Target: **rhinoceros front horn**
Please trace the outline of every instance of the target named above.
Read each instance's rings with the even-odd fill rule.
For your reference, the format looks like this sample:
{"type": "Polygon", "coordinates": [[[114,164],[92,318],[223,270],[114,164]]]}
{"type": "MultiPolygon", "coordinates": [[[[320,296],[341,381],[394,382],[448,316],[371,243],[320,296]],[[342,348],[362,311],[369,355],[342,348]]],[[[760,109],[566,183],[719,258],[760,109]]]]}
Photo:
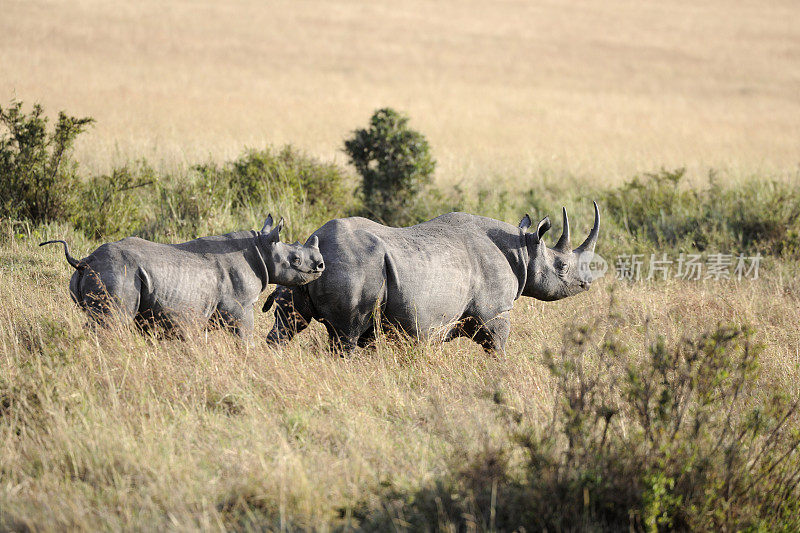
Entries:
{"type": "Polygon", "coordinates": [[[571,248],[570,235],[570,230],[568,217],[567,212],[565,207],[562,207],[563,227],[562,235],[559,240],[555,245],[554,249],[561,252],[566,253],[570,252],[571,248]]]}
{"type": "Polygon", "coordinates": [[[599,232],[599,209],[597,203],[593,201],[595,215],[594,224],[592,230],[587,238],[579,247],[574,250],[575,253],[580,254],[586,252],[594,252],[599,232]]]}

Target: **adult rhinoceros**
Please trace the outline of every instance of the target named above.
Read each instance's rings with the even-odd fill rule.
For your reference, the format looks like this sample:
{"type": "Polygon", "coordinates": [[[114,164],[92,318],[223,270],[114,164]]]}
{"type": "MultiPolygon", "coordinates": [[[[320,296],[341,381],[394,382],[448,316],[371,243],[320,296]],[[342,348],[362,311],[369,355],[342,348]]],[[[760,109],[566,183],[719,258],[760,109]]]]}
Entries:
{"type": "Polygon", "coordinates": [[[382,319],[421,340],[434,336],[447,340],[460,336],[471,337],[487,349],[503,351],[510,331],[509,312],[516,298],[527,296],[549,301],[568,297],[588,289],[592,280],[586,266],[593,255],[599,232],[599,209],[594,203],[594,226],[587,239],[576,249],[571,249],[568,213],[563,209],[564,231],[554,248],[548,248],[542,238],[551,226],[548,216],[541,220],[533,233],[526,233],[532,221],[526,214],[518,227],[490,218],[454,212],[408,228],[391,228],[360,217],[331,220],[311,236],[318,239],[328,267],[319,279],[302,287],[278,287],[263,306],[265,313],[276,301],[275,324],[267,339],[275,344],[287,342],[313,319],[323,322],[334,345],[347,351],[369,342],[374,334],[373,313],[379,308],[382,319]]]}
{"type": "Polygon", "coordinates": [[[249,336],[253,326],[253,305],[268,283],[296,286],[317,279],[325,269],[316,236],[305,245],[281,243],[279,237],[283,224],[283,219],[273,228],[273,220],[270,214],[261,231],[240,231],[218,236],[205,237],[179,244],[160,244],[133,237],[102,245],[85,259],[77,260],[71,256],[66,241],[48,241],[40,244],[63,243],[67,260],[76,270],[70,281],[70,292],[75,302],[100,324],[107,324],[112,316],[125,320],[135,319],[143,327],[155,322],[179,332],[190,323],[201,324],[213,318],[243,337],[249,336]]]}

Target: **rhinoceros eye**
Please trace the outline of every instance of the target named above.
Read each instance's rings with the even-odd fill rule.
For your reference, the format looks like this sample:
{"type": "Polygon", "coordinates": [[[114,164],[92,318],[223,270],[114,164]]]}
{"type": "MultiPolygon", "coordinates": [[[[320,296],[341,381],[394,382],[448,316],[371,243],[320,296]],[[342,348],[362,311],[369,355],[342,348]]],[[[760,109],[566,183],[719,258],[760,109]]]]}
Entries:
{"type": "Polygon", "coordinates": [[[562,279],[566,279],[570,271],[570,266],[567,262],[557,261],[555,265],[556,272],[562,279]]]}
{"type": "Polygon", "coordinates": [[[301,261],[300,257],[295,257],[292,262],[294,266],[300,266],[302,261],[301,261]]]}

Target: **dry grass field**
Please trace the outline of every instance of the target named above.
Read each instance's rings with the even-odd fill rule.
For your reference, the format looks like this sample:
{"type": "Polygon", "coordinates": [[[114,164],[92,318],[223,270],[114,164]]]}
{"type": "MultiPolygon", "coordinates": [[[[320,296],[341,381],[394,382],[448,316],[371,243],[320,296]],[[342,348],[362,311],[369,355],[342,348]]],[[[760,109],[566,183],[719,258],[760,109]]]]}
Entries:
{"type": "Polygon", "coordinates": [[[206,158],[228,159],[245,146],[292,143],[322,157],[343,160],[341,141],[351,130],[364,124],[374,108],[391,106],[408,112],[417,128],[429,137],[440,162],[439,180],[469,183],[491,177],[539,182],[549,177],[576,177],[596,183],[614,183],[634,173],[684,165],[703,173],[711,166],[735,178],[758,173],[796,176],[800,155],[800,9],[792,0],[642,3],[626,0],[564,2],[490,1],[334,1],[221,2],[5,1],[0,20],[0,97],[42,102],[46,109],[93,116],[99,123],[80,143],[79,160],[94,169],[106,169],[112,162],[144,156],[171,169],[206,158]]]}
{"type": "MultiPolygon", "coordinates": [[[[190,164],[234,159],[246,147],[291,144],[322,160],[344,164],[343,140],[379,107],[390,106],[408,113],[412,127],[426,134],[438,163],[435,180],[443,191],[459,185],[476,210],[485,208],[469,194],[480,189],[547,191],[545,202],[570,205],[576,235],[585,231],[589,201],[580,194],[553,199],[572,184],[602,193],[640,173],[686,166],[686,186],[706,187],[710,168],[730,191],[746,179],[775,180],[795,188],[747,188],[779,220],[796,207],[800,167],[800,4],[792,0],[690,2],[470,0],[387,2],[298,0],[214,2],[28,1],[0,0],[0,107],[14,98],[98,121],[78,142],[74,155],[86,176],[143,157],[160,172],[184,176],[190,164]]],[[[609,275],[580,296],[548,303],[522,298],[515,303],[507,355],[495,358],[465,339],[443,345],[410,343],[384,338],[346,360],[331,354],[319,323],[279,350],[265,344],[273,315],[256,313],[256,344],[247,347],[225,332],[199,332],[187,341],[153,339],[124,328],[94,332],[70,299],[67,287],[72,272],[59,250],[36,246],[45,239],[68,238],[77,257],[100,245],[67,223],[33,225],[0,220],[0,530],[291,530],[414,529],[411,513],[429,487],[440,488],[427,530],[457,530],[441,499],[449,487],[443,483],[498,450],[507,450],[511,485],[525,464],[508,419],[543,432],[563,399],[544,361],[545,348],[559,349],[566,330],[596,320],[610,332],[609,309],[620,316],[619,336],[632,354],[645,354],[657,333],[673,344],[727,322],[753,326],[762,372],[749,399],[765,400],[776,391],[800,399],[800,341],[799,234],[777,231],[758,280],[619,282],[609,275]],[[385,495],[404,496],[405,507],[385,495]]],[[[303,239],[312,230],[308,205],[281,201],[269,206],[245,206],[249,220],[262,217],[261,209],[288,215],[287,235],[303,239]]],[[[619,235],[628,225],[603,220],[598,251],[644,250],[653,243],[640,235],[619,235]]],[[[214,209],[197,231],[240,230],[241,213],[214,209]]],[[[465,530],[494,529],[493,517],[458,516],[465,530]]],[[[713,230],[745,246],[744,231],[721,226],[713,230]]],[[[520,204],[511,205],[487,207],[483,214],[508,213],[520,204]]],[[[669,254],[686,251],[678,238],[669,254]]],[[[158,234],[177,241],[182,232],[158,234]]]]}
{"type": "MultiPolygon", "coordinates": [[[[200,334],[189,342],[152,340],[128,330],[91,334],[84,329],[85,319],[70,302],[65,283],[72,271],[60,255],[23,241],[5,244],[0,252],[3,277],[0,283],[0,364],[4,393],[17,399],[0,427],[1,458],[0,527],[16,529],[232,529],[249,517],[271,520],[274,528],[346,529],[356,524],[344,510],[361,505],[380,512],[383,504],[375,495],[382,483],[401,488],[424,486],[448,471],[464,467],[456,453],[476,453],[508,441],[506,423],[491,400],[499,391],[530,424],[543,424],[554,403],[552,382],[541,362],[544,347],[557,348],[566,327],[577,321],[590,321],[607,313],[612,285],[626,324],[621,334],[633,347],[644,344],[647,325],[673,341],[718,321],[745,322],[758,327],[757,340],[768,346],[761,359],[765,374],[759,388],[800,395],[800,292],[793,280],[776,272],[757,282],[683,282],[628,285],[606,280],[584,295],[549,304],[522,298],[515,306],[507,358],[488,357],[477,345],[463,339],[446,345],[397,345],[385,342],[343,361],[327,352],[324,329],[316,326],[279,351],[262,342],[272,321],[263,316],[257,322],[257,344],[247,349],[226,333],[200,334]]],[[[394,518],[397,529],[403,529],[402,516],[394,518]]]]}

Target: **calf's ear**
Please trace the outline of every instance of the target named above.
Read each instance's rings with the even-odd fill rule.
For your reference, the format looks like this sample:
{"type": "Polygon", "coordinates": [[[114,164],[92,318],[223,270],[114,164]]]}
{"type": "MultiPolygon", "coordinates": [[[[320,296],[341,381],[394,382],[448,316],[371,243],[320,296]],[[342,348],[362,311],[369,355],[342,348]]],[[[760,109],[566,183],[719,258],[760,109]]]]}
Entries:
{"type": "Polygon", "coordinates": [[[269,214],[261,230],[261,233],[265,233],[270,231],[272,227],[273,223],[273,219],[271,215],[272,214],[269,214]]]}
{"type": "Polygon", "coordinates": [[[531,218],[528,214],[524,214],[526,215],[520,220],[518,227],[523,230],[525,231],[531,226],[532,222],[531,218]]]}
{"type": "Polygon", "coordinates": [[[284,220],[282,217],[279,221],[269,232],[266,237],[268,242],[279,242],[280,238],[279,234],[282,229],[284,225],[284,220]]]}

